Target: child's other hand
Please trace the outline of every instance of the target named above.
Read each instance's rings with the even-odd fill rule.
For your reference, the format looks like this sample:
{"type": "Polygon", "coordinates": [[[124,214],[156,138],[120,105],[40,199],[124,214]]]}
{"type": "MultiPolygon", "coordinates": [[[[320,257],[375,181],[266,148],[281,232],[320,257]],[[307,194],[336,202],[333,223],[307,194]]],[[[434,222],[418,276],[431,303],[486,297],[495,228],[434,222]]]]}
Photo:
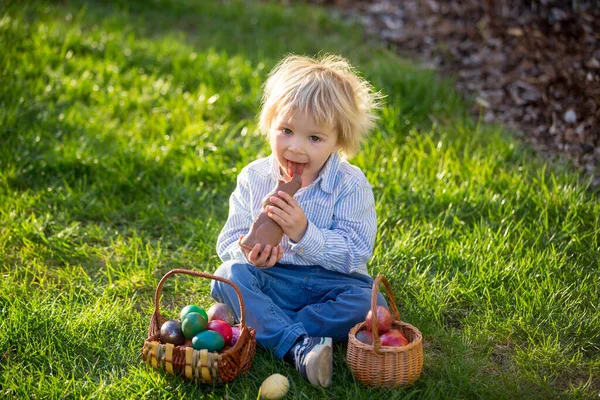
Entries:
{"type": "Polygon", "coordinates": [[[274,247],[270,245],[266,245],[262,253],[260,250],[262,245],[258,243],[249,251],[243,247],[241,247],[241,242],[244,236],[245,235],[241,235],[238,243],[244,252],[246,256],[250,263],[258,267],[271,267],[273,266],[282,259],[284,251],[282,246],[278,246],[274,247]]]}
{"type": "Polygon", "coordinates": [[[308,221],[302,209],[294,198],[290,195],[280,190],[277,194],[282,198],[272,196],[269,200],[275,205],[267,207],[268,216],[280,225],[285,234],[294,242],[299,242],[303,237],[308,226],[308,221]]]}

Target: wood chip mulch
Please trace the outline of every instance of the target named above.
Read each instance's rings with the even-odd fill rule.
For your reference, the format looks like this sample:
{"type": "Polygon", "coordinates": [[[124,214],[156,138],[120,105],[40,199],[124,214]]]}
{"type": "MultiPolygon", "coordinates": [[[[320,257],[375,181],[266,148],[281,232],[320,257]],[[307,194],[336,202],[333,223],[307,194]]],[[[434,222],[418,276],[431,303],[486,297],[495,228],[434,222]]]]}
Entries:
{"type": "Polygon", "coordinates": [[[594,0],[352,0],[308,0],[312,2],[335,7],[344,16],[364,23],[368,35],[377,37],[401,54],[415,57],[432,64],[443,73],[455,77],[458,90],[475,98],[475,112],[481,114],[486,122],[499,122],[512,129],[544,156],[565,158],[572,161],[574,168],[593,178],[593,186],[600,186],[600,0],[594,0]]]}

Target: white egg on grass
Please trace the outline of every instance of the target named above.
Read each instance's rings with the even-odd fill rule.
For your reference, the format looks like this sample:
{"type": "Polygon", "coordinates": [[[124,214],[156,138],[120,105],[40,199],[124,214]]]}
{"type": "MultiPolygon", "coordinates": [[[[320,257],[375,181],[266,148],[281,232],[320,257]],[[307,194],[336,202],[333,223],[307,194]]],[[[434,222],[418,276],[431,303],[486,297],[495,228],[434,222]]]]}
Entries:
{"type": "Polygon", "coordinates": [[[260,388],[260,394],[261,398],[272,400],[276,400],[281,399],[286,395],[289,389],[289,383],[288,379],[284,376],[280,374],[273,374],[265,379],[262,384],[260,388]]]}

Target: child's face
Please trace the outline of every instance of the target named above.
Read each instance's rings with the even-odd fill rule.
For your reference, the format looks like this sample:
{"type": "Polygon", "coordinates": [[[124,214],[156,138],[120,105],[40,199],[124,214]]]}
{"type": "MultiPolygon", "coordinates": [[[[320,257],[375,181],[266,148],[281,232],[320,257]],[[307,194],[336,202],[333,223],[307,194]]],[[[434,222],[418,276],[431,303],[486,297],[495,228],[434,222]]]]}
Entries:
{"type": "Polygon", "coordinates": [[[269,139],[272,151],[287,179],[291,177],[293,171],[302,171],[303,187],[314,181],[330,155],[340,149],[337,143],[337,133],[334,129],[318,126],[311,116],[299,111],[293,111],[285,115],[278,115],[273,121],[269,135],[269,139]]]}

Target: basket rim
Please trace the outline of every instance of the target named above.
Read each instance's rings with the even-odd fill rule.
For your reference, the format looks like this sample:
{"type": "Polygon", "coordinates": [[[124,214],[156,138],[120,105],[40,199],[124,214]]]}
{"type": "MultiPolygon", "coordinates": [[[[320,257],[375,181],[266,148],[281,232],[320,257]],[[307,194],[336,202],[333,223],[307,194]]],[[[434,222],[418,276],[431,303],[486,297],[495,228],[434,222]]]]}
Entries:
{"type": "MultiPolygon", "coordinates": [[[[407,351],[417,348],[422,348],[422,333],[414,326],[401,320],[394,320],[391,326],[399,326],[405,329],[412,330],[415,334],[415,339],[404,346],[384,346],[380,345],[378,349],[380,353],[395,353],[407,351]]],[[[348,346],[353,346],[362,350],[373,351],[376,355],[374,344],[367,344],[360,341],[356,338],[356,333],[360,331],[367,323],[363,321],[355,325],[350,331],[348,335],[348,346]]]]}
{"type": "MultiPolygon", "coordinates": [[[[255,329],[252,328],[246,325],[240,327],[240,338],[243,330],[248,330],[249,340],[245,342],[238,340],[235,345],[224,351],[214,351],[209,353],[217,354],[222,356],[229,355],[229,353],[233,353],[253,341],[256,342],[255,333],[255,329]]],[[[160,342],[160,333],[155,333],[157,334],[147,336],[143,343],[156,341],[163,345],[168,344],[160,342]],[[156,340],[152,340],[153,336],[157,338],[156,340]]],[[[182,347],[185,345],[174,345],[174,349],[181,351],[188,347],[194,347],[187,345],[189,346],[182,347]]],[[[201,350],[193,349],[199,351],[201,350]]]]}

